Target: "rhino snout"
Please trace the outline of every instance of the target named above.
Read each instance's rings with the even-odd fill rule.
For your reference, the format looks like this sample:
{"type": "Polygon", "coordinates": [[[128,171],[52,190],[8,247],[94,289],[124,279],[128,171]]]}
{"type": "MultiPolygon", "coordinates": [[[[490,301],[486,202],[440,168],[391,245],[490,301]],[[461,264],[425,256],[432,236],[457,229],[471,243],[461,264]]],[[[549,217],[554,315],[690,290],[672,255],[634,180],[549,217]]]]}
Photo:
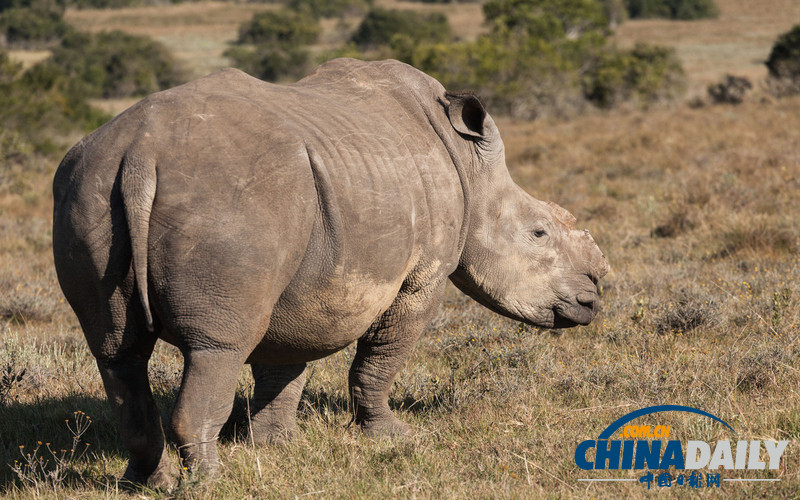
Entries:
{"type": "Polygon", "coordinates": [[[593,303],[592,307],[576,303],[566,304],[556,306],[553,310],[553,328],[568,328],[580,325],[588,325],[594,318],[596,314],[593,303]]]}
{"type": "Polygon", "coordinates": [[[582,293],[575,297],[574,301],[560,304],[553,308],[555,328],[564,328],[579,325],[587,325],[593,320],[597,313],[598,309],[598,298],[596,294],[582,293]]]}

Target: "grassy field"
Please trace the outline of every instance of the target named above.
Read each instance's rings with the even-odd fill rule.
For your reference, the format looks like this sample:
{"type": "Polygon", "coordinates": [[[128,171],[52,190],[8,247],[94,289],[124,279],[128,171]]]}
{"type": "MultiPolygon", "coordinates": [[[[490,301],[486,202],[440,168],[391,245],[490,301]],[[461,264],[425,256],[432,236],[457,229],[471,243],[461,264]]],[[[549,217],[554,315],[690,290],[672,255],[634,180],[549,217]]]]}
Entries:
{"type": "MultiPolygon", "coordinates": [[[[236,406],[220,440],[221,476],[217,481],[185,484],[173,498],[646,498],[654,494],[734,498],[797,498],[800,485],[800,191],[800,99],[751,99],[740,106],[689,107],[588,116],[570,121],[517,122],[498,119],[513,177],[537,198],[555,201],[574,213],[580,226],[590,229],[613,269],[603,281],[603,310],[591,326],[557,332],[534,330],[490,313],[451,288],[441,309],[392,389],[391,404],[418,431],[413,438],[394,441],[368,439],[349,426],[346,379],[352,348],[313,364],[300,408],[298,438],[284,447],[253,448],[242,439],[253,378],[242,370],[236,406]],[[790,441],[779,470],[760,473],[722,471],[722,478],[780,478],[770,483],[722,483],[720,490],[648,489],[640,483],[585,483],[582,478],[639,478],[641,472],[582,471],[573,462],[574,447],[629,411],[656,404],[682,404],[711,412],[735,427],[736,437],[709,420],[675,412],[636,423],[672,425],[674,440],[771,439],[790,441]]],[[[96,369],[75,319],[58,290],[50,252],[50,184],[56,163],[43,161],[3,179],[0,192],[0,495],[12,498],[160,498],[164,493],[126,490],[117,480],[126,461],[96,369]],[[78,439],[75,427],[85,423],[92,422],[78,439]]],[[[754,8],[744,0],[720,0],[721,19],[694,25],[649,20],[621,25],[619,44],[646,37],[677,46],[693,82],[715,81],[726,72],[741,73],[765,56],[773,36],[791,24],[792,0],[769,2],[785,8],[754,8]],[[727,49],[738,57],[724,58],[727,49]]],[[[202,3],[159,8],[69,12],[70,22],[87,29],[121,28],[165,38],[185,36],[186,45],[172,44],[189,65],[205,54],[210,70],[239,25],[258,5],[202,3]]],[[[150,365],[151,382],[163,414],[168,416],[181,374],[180,354],[160,343],[150,365]]],[[[126,102],[111,102],[107,109],[123,108],[126,102]]]]}

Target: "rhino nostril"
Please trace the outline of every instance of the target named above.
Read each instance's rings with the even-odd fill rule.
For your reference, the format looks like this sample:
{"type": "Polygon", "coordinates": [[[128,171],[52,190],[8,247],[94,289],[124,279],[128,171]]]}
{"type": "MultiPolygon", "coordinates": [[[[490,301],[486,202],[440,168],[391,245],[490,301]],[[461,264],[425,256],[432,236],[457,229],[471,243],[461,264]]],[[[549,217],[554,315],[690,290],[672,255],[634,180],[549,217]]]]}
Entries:
{"type": "Polygon", "coordinates": [[[596,295],[592,293],[579,293],[576,297],[577,303],[582,306],[587,308],[594,309],[595,304],[596,300],[596,295]]]}

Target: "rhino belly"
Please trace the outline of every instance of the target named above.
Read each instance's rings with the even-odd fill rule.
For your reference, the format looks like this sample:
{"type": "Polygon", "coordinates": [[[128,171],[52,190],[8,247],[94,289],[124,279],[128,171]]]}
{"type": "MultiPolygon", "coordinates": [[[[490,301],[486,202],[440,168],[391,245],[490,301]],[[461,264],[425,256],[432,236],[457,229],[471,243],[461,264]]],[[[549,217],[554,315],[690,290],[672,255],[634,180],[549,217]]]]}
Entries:
{"type": "Polygon", "coordinates": [[[365,333],[370,327],[392,304],[402,284],[402,279],[388,281],[367,277],[345,277],[325,282],[292,287],[284,292],[276,304],[265,336],[248,359],[249,363],[284,364],[306,362],[325,357],[350,345],[365,333]]]}

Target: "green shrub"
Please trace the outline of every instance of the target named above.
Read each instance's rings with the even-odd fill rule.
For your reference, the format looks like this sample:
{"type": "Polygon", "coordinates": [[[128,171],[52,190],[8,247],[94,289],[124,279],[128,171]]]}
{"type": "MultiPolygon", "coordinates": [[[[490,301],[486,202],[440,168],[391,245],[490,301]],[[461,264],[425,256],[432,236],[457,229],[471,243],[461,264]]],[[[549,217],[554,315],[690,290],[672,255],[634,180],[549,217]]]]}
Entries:
{"type": "Polygon", "coordinates": [[[796,25],[790,31],[779,36],[772,48],[770,55],[766,63],[769,73],[767,81],[767,90],[777,97],[782,97],[800,94],[800,25],[796,25]]]}
{"type": "Polygon", "coordinates": [[[316,19],[323,18],[329,18],[349,16],[355,16],[363,14],[369,10],[373,4],[375,0],[289,0],[287,4],[288,9],[295,11],[308,13],[316,19]]]}
{"type": "Polygon", "coordinates": [[[487,22],[491,23],[493,31],[496,35],[505,36],[509,33],[521,34],[528,38],[542,39],[550,41],[567,39],[574,40],[588,35],[593,37],[607,35],[608,19],[603,2],[596,0],[489,0],[482,8],[487,22]]]}
{"type": "Polygon", "coordinates": [[[795,81],[800,81],[800,25],[796,25],[790,31],[779,36],[772,49],[766,64],[771,77],[781,79],[787,79],[795,81]]]}
{"type": "Polygon", "coordinates": [[[109,118],[105,115],[90,107],[75,81],[71,80],[57,67],[41,63],[23,73],[21,65],[10,60],[5,52],[0,51],[0,143],[0,164],[19,162],[33,151],[48,154],[58,149],[52,142],[62,135],[76,130],[87,131],[97,127],[109,118]]]}
{"type": "Polygon", "coordinates": [[[583,87],[586,98],[600,108],[608,109],[626,102],[633,102],[638,105],[645,106],[675,99],[685,90],[685,75],[673,49],[643,44],[637,44],[635,48],[629,51],[607,50],[598,55],[583,74],[583,87]]]}
{"type": "Polygon", "coordinates": [[[723,81],[715,84],[709,84],[707,90],[709,97],[714,104],[738,104],[742,103],[747,92],[753,87],[751,82],[745,77],[739,77],[728,74],[723,81]]]}
{"type": "Polygon", "coordinates": [[[63,12],[64,8],[63,2],[59,0],[0,0],[0,13],[10,9],[26,8],[30,8],[41,11],[51,11],[51,10],[63,12]]]}
{"type": "Polygon", "coordinates": [[[0,37],[4,37],[8,46],[28,49],[46,47],[55,43],[71,30],[70,26],[62,20],[62,11],[51,9],[11,8],[0,12],[0,37]]]}
{"type": "Polygon", "coordinates": [[[230,59],[233,65],[251,75],[266,81],[277,81],[283,79],[298,79],[308,73],[311,65],[309,52],[304,48],[286,44],[269,45],[265,44],[252,48],[238,46],[232,47],[223,54],[230,59]]]}
{"type": "Polygon", "coordinates": [[[53,49],[53,57],[45,63],[51,65],[62,71],[66,78],[76,81],[84,95],[88,97],[123,97],[147,94],[177,85],[186,80],[184,73],[174,60],[171,54],[162,44],[147,37],[132,35],[118,31],[93,34],[76,32],[70,33],[63,38],[61,45],[53,49]]]}
{"type": "Polygon", "coordinates": [[[483,5],[486,18],[492,25],[491,32],[471,42],[441,43],[415,43],[396,34],[390,43],[395,57],[427,72],[451,89],[472,89],[481,95],[497,114],[507,114],[524,119],[550,115],[566,117],[581,113],[590,105],[605,109],[625,104],[646,106],[675,99],[683,92],[685,79],[679,62],[672,50],[642,45],[632,50],[622,51],[606,47],[608,2],[597,0],[492,0],[483,5]]]}
{"type": "Polygon", "coordinates": [[[317,22],[310,14],[306,12],[283,9],[256,13],[249,23],[245,23],[240,28],[237,44],[281,44],[302,45],[315,43],[319,36],[321,29],[317,22]]]}
{"type": "Polygon", "coordinates": [[[411,11],[373,9],[367,15],[351,37],[351,41],[363,49],[390,45],[394,37],[400,35],[415,44],[423,42],[442,42],[451,38],[451,30],[446,16],[441,13],[424,14],[411,11]]]}
{"type": "Polygon", "coordinates": [[[713,0],[626,0],[628,12],[630,18],[663,18],[684,20],[688,20],[710,18],[716,18],[719,14],[719,10],[713,0]]]}
{"type": "Polygon", "coordinates": [[[543,43],[527,45],[498,43],[486,35],[473,42],[462,42],[447,44],[425,44],[416,48],[409,62],[434,76],[447,88],[455,90],[470,89],[482,96],[494,113],[510,115],[522,119],[530,119],[547,115],[568,116],[580,113],[586,104],[580,90],[578,70],[568,58],[563,57],[553,45],[543,43]]]}
{"type": "Polygon", "coordinates": [[[250,21],[241,25],[237,45],[229,49],[223,54],[231,60],[231,64],[254,76],[269,81],[277,81],[283,79],[296,79],[306,74],[310,69],[310,52],[303,46],[316,42],[321,29],[311,9],[314,5],[304,7],[298,3],[296,11],[286,9],[256,13],[250,21]],[[255,45],[255,47],[241,46],[245,44],[255,45]]]}

